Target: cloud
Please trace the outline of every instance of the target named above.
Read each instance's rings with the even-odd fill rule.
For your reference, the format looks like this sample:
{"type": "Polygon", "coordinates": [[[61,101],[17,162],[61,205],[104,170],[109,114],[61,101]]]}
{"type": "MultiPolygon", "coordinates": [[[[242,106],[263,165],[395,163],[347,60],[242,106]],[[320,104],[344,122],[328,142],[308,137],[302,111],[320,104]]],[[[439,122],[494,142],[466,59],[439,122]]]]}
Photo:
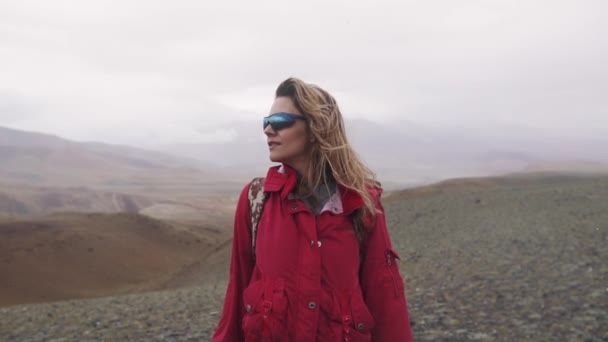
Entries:
{"type": "Polygon", "coordinates": [[[17,122],[26,119],[32,119],[37,117],[40,113],[41,109],[44,105],[33,99],[17,94],[4,90],[6,91],[0,91],[0,121],[9,124],[17,122]]]}
{"type": "MultiPolygon", "coordinates": [[[[541,131],[548,127],[570,137],[608,134],[608,104],[604,94],[608,93],[608,42],[605,37],[608,26],[601,16],[608,11],[605,1],[457,1],[309,1],[288,5],[279,1],[205,3],[200,1],[150,2],[132,1],[39,1],[3,2],[0,6],[0,88],[0,125],[40,129],[47,132],[66,134],[68,138],[142,144],[150,138],[179,141],[201,139],[199,131],[207,132],[235,120],[244,120],[267,114],[276,84],[292,75],[326,88],[336,96],[346,116],[387,122],[404,119],[431,125],[461,125],[471,130],[490,130],[505,124],[532,126],[541,131]],[[132,128],[142,126],[157,133],[148,135],[132,128]]],[[[219,133],[210,135],[219,139],[226,136],[219,133]]]]}

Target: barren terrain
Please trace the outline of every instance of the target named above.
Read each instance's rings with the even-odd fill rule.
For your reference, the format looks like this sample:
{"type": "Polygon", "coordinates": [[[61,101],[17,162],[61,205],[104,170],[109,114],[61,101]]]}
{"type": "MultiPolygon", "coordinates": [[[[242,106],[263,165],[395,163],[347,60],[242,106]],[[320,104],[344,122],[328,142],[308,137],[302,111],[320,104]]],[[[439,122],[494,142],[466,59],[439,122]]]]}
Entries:
{"type": "MultiPolygon", "coordinates": [[[[415,341],[608,341],[608,176],[540,173],[500,177],[452,180],[425,187],[387,194],[384,201],[393,243],[401,255],[401,270],[404,275],[415,341]]],[[[7,341],[111,341],[115,340],[208,341],[219,317],[224,293],[230,247],[227,241],[219,242],[201,255],[192,247],[197,236],[191,229],[179,230],[158,224],[163,235],[151,235],[149,243],[160,248],[178,247],[184,252],[171,262],[191,263],[161,282],[166,290],[134,294],[26,305],[11,305],[0,309],[0,340],[7,341]]],[[[132,255],[133,261],[142,262],[130,270],[145,270],[154,265],[173,267],[158,260],[148,261],[141,255],[132,255]]],[[[92,239],[102,227],[80,232],[82,239],[92,239]]],[[[66,258],[76,259],[93,253],[83,248],[78,254],[66,254],[66,258]]],[[[35,251],[28,254],[33,265],[47,259],[34,259],[35,251]]],[[[80,265],[94,265],[94,259],[83,259],[80,265]]],[[[137,237],[124,235],[125,245],[137,237]]],[[[78,227],[87,227],[84,215],[78,227]]],[[[98,280],[83,272],[83,280],[92,279],[98,280]]],[[[36,268],[21,272],[44,272],[36,268]]],[[[18,248],[12,242],[7,248],[18,248]]],[[[0,273],[3,282],[7,278],[0,273]]]]}

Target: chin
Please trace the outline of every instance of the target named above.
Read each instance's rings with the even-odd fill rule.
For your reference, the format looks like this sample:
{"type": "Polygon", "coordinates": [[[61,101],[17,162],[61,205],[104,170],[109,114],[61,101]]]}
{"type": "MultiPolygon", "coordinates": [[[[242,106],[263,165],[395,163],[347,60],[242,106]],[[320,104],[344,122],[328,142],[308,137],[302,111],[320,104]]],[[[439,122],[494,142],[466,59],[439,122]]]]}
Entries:
{"type": "Polygon", "coordinates": [[[275,156],[274,157],[271,153],[269,156],[269,158],[271,162],[280,163],[282,162],[282,158],[275,156]]]}

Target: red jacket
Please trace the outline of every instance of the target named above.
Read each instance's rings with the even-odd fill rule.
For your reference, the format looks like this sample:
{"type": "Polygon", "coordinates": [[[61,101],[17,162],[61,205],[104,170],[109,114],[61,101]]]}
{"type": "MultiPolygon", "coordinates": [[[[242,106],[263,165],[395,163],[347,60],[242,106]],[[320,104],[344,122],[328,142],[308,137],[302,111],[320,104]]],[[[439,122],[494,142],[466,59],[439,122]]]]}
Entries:
{"type": "MultiPolygon", "coordinates": [[[[290,195],[297,182],[297,173],[288,166],[269,168],[263,190],[269,193],[259,224],[256,246],[256,262],[253,261],[248,194],[248,185],[242,190],[236,210],[230,274],[222,315],[212,341],[238,342],[277,341],[285,342],[342,341],[406,342],[412,339],[403,282],[396,260],[398,256],[392,247],[383,213],[378,213],[364,245],[364,260],[360,261],[359,244],[354,233],[351,213],[364,205],[361,196],[341,186],[319,215],[315,216],[303,201],[290,195]]],[[[383,211],[380,201],[381,189],[376,189],[377,208],[383,211]]]]}

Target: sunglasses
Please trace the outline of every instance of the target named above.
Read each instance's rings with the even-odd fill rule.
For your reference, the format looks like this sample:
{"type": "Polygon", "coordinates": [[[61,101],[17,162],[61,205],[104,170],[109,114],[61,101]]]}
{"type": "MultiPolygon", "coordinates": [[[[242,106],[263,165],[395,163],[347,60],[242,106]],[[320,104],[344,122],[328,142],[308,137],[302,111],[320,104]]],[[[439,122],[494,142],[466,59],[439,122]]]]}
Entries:
{"type": "Polygon", "coordinates": [[[302,115],[283,112],[279,112],[263,118],[263,129],[265,129],[270,125],[273,130],[277,131],[286,128],[291,127],[295,122],[298,119],[306,121],[306,118],[302,115]]]}

